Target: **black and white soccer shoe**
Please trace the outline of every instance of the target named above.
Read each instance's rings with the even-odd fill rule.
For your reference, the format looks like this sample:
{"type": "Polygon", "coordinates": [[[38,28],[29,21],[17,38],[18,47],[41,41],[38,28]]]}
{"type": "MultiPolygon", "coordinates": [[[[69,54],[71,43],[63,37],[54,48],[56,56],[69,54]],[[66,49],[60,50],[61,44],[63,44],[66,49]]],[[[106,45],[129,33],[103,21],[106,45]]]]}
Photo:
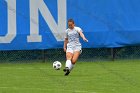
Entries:
{"type": "Polygon", "coordinates": [[[65,72],[65,76],[68,76],[70,72],[69,68],[67,66],[66,68],[62,70],[65,72]]]}

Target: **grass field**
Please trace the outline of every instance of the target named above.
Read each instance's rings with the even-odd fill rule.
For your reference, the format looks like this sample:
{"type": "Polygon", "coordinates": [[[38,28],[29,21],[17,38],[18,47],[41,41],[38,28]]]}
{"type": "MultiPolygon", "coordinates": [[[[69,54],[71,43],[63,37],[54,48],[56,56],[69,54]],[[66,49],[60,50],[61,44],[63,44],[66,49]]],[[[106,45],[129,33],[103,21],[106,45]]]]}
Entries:
{"type": "Polygon", "coordinates": [[[17,63],[13,64],[7,63],[1,63],[0,66],[0,93],[140,93],[140,60],[126,60],[124,61],[104,62],[77,62],[76,66],[69,76],[64,76],[62,69],[58,71],[54,70],[52,67],[52,63],[47,62],[45,63],[17,63]]]}

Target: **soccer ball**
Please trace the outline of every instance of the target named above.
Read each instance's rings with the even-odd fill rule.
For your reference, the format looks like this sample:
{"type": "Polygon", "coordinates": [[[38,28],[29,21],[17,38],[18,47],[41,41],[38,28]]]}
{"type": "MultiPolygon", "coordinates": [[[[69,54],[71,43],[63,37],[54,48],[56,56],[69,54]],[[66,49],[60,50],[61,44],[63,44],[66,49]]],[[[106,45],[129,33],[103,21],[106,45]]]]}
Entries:
{"type": "Polygon", "coordinates": [[[62,66],[61,62],[57,61],[56,61],[54,62],[53,63],[53,68],[56,70],[60,70],[60,69],[62,66]]]}

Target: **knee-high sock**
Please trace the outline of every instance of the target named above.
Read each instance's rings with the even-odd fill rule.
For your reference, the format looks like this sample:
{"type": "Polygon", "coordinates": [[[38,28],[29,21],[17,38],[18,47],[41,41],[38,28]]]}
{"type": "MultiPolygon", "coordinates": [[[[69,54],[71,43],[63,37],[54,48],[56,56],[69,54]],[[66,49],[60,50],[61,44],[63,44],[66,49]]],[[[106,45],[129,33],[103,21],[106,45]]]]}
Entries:
{"type": "Polygon", "coordinates": [[[71,60],[67,60],[66,62],[66,66],[64,67],[68,67],[70,70],[71,60]]]}
{"type": "Polygon", "coordinates": [[[71,72],[72,68],[73,70],[74,64],[72,64],[71,60],[67,60],[66,63],[66,67],[68,67],[71,72]]]}

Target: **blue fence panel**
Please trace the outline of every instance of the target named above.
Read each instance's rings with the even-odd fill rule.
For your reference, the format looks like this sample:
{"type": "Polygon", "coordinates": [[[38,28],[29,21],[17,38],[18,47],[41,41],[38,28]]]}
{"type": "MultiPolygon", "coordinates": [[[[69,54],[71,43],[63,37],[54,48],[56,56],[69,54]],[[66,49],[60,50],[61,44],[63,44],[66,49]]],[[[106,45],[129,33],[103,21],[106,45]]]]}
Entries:
{"type": "Polygon", "coordinates": [[[81,42],[84,48],[88,48],[111,47],[119,47],[131,45],[140,45],[140,11],[139,0],[0,0],[0,50],[19,50],[42,49],[63,48],[64,33],[67,26],[67,20],[72,17],[75,21],[75,24],[83,29],[85,35],[90,42],[86,43],[81,40],[81,42]]]}

